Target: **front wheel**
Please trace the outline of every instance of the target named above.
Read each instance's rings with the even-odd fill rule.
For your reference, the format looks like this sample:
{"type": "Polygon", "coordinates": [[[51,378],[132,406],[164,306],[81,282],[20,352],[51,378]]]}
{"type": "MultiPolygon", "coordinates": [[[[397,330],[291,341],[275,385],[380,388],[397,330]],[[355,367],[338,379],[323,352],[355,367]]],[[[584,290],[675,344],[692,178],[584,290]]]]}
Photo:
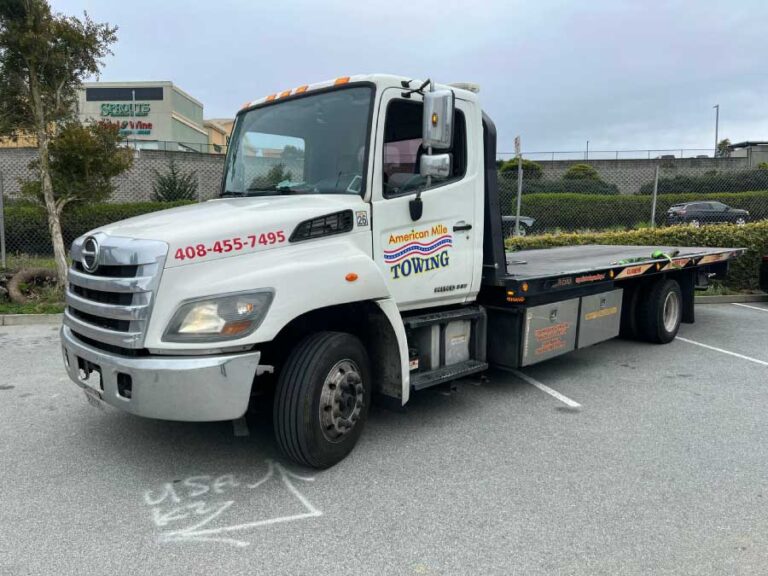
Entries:
{"type": "Polygon", "coordinates": [[[739,226],[742,226],[746,224],[747,222],[746,218],[744,217],[739,217],[735,220],[735,224],[739,226]]]}
{"type": "Polygon", "coordinates": [[[284,454],[298,463],[315,468],[327,468],[342,460],[355,446],[366,421],[371,394],[369,363],[366,351],[360,340],[351,334],[336,332],[320,332],[303,339],[290,355],[278,379],[274,404],[274,426],[277,443],[284,454]]]}

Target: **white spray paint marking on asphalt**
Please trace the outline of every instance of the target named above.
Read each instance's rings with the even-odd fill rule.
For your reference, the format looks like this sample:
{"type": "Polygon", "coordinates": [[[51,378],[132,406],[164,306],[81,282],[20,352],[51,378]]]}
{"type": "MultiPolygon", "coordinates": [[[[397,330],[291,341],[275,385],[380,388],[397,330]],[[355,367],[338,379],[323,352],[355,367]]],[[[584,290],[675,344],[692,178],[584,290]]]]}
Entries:
{"type": "MultiPolygon", "coordinates": [[[[217,476],[205,475],[191,476],[181,481],[165,483],[159,491],[147,490],[144,494],[144,502],[152,508],[152,519],[156,527],[161,529],[157,540],[162,543],[187,542],[223,543],[239,547],[247,547],[251,542],[230,536],[230,533],[317,517],[323,514],[297,488],[294,481],[313,482],[316,478],[300,476],[286,469],[282,465],[266,459],[267,470],[263,477],[251,483],[241,482],[232,474],[217,476]],[[236,489],[255,490],[273,479],[280,481],[277,485],[287,490],[291,501],[299,503],[305,511],[299,513],[265,518],[238,524],[228,524],[222,520],[235,503],[232,497],[236,489]],[[212,502],[208,499],[221,497],[220,501],[212,502]]],[[[268,497],[272,499],[276,494],[270,493],[268,497]]]]}
{"type": "Polygon", "coordinates": [[[764,366],[768,366],[768,361],[764,361],[737,353],[712,346],[699,342],[691,340],[678,336],[675,338],[681,341],[725,354],[749,361],[764,366]]]}
{"type": "Polygon", "coordinates": [[[517,370],[510,371],[519,378],[546,393],[550,395],[569,406],[575,408],[581,407],[581,405],[573,400],[540,382],[517,370]]]}
{"type": "Polygon", "coordinates": [[[758,310],[764,312],[768,312],[768,308],[763,308],[761,307],[744,304],[736,303],[731,303],[732,305],[746,308],[754,310],[758,310]]]}

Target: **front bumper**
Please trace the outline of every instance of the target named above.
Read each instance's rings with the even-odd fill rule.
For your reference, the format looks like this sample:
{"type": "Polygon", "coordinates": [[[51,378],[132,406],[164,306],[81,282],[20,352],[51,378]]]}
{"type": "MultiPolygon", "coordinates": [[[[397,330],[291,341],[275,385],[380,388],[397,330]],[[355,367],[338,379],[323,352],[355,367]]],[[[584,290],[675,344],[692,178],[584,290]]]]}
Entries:
{"type": "Polygon", "coordinates": [[[269,369],[259,365],[261,353],[255,352],[210,356],[174,356],[124,357],[108,353],[81,342],[67,326],[62,326],[61,335],[65,366],[71,379],[91,395],[121,410],[145,417],[181,421],[215,421],[237,419],[247,411],[253,381],[256,376],[269,369]],[[101,373],[101,387],[92,388],[81,377],[83,371],[96,370],[101,373]],[[126,392],[126,383],[130,383],[130,392],[126,392]]]}

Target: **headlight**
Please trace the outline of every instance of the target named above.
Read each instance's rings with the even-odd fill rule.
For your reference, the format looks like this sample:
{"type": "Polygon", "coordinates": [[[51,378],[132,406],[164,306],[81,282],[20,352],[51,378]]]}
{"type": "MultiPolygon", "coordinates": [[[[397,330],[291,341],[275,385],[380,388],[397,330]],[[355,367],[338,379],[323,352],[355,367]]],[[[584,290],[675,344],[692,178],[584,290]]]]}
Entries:
{"type": "Polygon", "coordinates": [[[186,301],[177,310],[167,328],[163,337],[163,341],[178,342],[211,342],[241,338],[253,332],[261,323],[273,299],[273,291],[261,291],[249,293],[239,293],[186,301]]]}

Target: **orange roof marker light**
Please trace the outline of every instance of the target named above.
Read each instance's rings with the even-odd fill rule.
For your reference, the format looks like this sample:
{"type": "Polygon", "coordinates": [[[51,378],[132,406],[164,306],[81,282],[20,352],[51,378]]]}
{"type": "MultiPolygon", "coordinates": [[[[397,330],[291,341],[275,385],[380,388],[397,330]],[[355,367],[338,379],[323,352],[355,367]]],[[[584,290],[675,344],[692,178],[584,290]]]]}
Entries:
{"type": "Polygon", "coordinates": [[[292,92],[292,90],[288,89],[290,90],[286,90],[280,93],[279,97],[282,98],[284,98],[290,96],[292,92]]]}
{"type": "Polygon", "coordinates": [[[242,105],[241,110],[247,108],[251,105],[251,101],[247,101],[242,105]]]}
{"type": "Polygon", "coordinates": [[[267,96],[265,100],[268,102],[270,102],[276,99],[277,95],[276,94],[272,94],[268,96],[267,96]]]}
{"type": "Polygon", "coordinates": [[[300,94],[306,92],[308,89],[308,85],[303,85],[295,89],[295,94],[300,94]]]}
{"type": "Polygon", "coordinates": [[[337,78],[334,82],[334,85],[339,85],[348,83],[350,81],[350,77],[348,76],[343,76],[345,77],[341,77],[337,78]]]}
{"type": "Polygon", "coordinates": [[[345,276],[345,280],[349,282],[353,282],[357,280],[359,276],[355,273],[354,272],[350,272],[345,276]]]}

